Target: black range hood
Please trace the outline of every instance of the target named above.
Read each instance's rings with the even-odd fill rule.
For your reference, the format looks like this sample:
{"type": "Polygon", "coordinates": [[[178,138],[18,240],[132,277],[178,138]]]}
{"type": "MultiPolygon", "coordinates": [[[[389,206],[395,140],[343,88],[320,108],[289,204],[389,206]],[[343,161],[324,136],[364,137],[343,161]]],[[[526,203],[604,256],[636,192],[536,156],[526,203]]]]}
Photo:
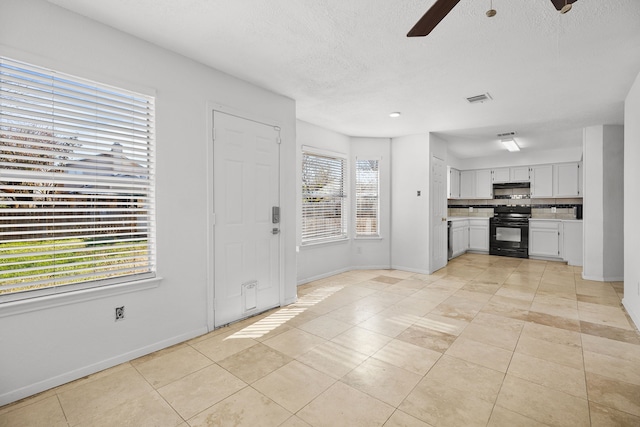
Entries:
{"type": "Polygon", "coordinates": [[[507,189],[526,188],[530,188],[530,182],[512,182],[508,183],[505,183],[493,184],[493,188],[494,190],[499,189],[507,189]]]}

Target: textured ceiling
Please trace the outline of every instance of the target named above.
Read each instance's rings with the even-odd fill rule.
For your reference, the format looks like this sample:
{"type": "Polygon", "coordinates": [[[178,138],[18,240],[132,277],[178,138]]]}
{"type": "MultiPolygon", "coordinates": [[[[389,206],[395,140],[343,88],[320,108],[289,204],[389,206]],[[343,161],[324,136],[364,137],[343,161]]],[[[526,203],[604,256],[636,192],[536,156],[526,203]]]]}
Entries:
{"type": "Polygon", "coordinates": [[[352,136],[390,137],[436,131],[450,143],[450,150],[460,158],[487,156],[503,150],[496,142],[496,134],[516,130],[522,149],[532,150],[581,145],[583,126],[623,123],[623,100],[640,68],[640,0],[578,0],[568,14],[560,15],[549,0],[492,0],[498,15],[491,19],[485,16],[491,0],[462,0],[427,38],[405,38],[406,33],[435,0],[117,0],[47,0],[53,3],[191,58],[205,64],[296,100],[298,119],[352,136]],[[488,92],[494,101],[472,105],[464,98],[488,92]],[[400,110],[403,116],[392,120],[387,114],[400,110]]]}

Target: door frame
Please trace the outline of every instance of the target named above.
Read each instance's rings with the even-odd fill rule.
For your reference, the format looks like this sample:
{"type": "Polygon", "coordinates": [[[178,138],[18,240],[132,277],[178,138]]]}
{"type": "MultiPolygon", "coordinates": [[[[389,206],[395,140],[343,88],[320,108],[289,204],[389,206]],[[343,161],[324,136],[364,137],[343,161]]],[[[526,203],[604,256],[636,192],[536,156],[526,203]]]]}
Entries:
{"type": "MultiPolygon", "coordinates": [[[[261,116],[211,101],[208,101],[206,107],[207,120],[206,151],[206,167],[207,171],[206,194],[207,215],[206,220],[207,249],[206,254],[207,263],[206,272],[207,321],[207,328],[210,333],[216,328],[215,321],[215,308],[214,304],[215,292],[215,233],[214,186],[215,173],[214,168],[214,147],[213,120],[215,112],[223,113],[247,120],[281,129],[282,125],[278,121],[261,116]]],[[[285,225],[292,219],[287,220],[286,215],[281,215],[279,239],[279,281],[278,285],[280,306],[285,305],[284,278],[284,261],[285,255],[284,246],[286,229],[285,225]]],[[[279,199],[281,213],[284,209],[282,205],[283,197],[283,150],[279,149],[279,199]]]]}
{"type": "Polygon", "coordinates": [[[433,166],[436,159],[442,162],[443,168],[443,180],[447,180],[447,172],[446,160],[441,158],[435,154],[431,154],[429,165],[429,195],[430,239],[430,249],[429,274],[433,274],[437,270],[446,266],[448,262],[447,258],[447,245],[445,244],[440,254],[444,261],[443,265],[436,265],[436,245],[433,236],[438,228],[444,226],[445,232],[444,239],[445,243],[447,238],[446,232],[447,228],[446,216],[436,218],[433,214],[433,207],[437,204],[444,209],[443,215],[446,215],[447,209],[447,195],[446,191],[447,185],[445,181],[443,185],[444,192],[437,194],[434,190],[434,185],[433,166]],[[445,217],[445,221],[441,220],[445,217]]]}

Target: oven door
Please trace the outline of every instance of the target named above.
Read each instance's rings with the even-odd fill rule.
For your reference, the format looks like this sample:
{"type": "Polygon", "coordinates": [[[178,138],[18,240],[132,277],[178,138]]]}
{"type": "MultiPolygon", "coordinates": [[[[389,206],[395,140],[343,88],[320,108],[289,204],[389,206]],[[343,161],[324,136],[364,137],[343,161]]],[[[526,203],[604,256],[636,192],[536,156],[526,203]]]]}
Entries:
{"type": "Polygon", "coordinates": [[[528,258],[528,241],[529,227],[528,220],[518,219],[513,219],[497,218],[495,217],[490,219],[490,254],[523,258],[528,258]]]}

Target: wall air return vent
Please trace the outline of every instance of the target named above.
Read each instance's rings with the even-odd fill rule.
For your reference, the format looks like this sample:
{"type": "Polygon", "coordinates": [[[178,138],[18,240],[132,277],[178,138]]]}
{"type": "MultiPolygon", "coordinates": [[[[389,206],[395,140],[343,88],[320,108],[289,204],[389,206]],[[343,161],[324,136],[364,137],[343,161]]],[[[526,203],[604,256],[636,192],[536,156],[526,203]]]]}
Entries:
{"type": "Polygon", "coordinates": [[[490,93],[486,93],[484,94],[478,95],[466,98],[469,103],[473,104],[477,103],[481,103],[492,100],[492,97],[488,94],[490,93]]]}
{"type": "Polygon", "coordinates": [[[507,138],[514,137],[516,134],[516,132],[507,132],[505,133],[501,133],[497,134],[497,137],[500,138],[507,138]]]}

